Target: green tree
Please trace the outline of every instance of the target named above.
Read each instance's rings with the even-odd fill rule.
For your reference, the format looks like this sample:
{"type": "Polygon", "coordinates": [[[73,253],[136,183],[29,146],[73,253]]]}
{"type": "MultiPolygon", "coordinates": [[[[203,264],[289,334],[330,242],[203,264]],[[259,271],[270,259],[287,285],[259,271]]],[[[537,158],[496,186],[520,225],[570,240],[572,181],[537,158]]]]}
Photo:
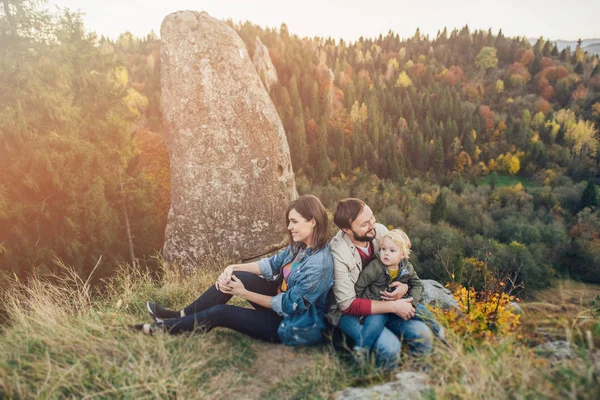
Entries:
{"type": "Polygon", "coordinates": [[[475,65],[480,69],[484,71],[497,65],[498,61],[496,50],[494,47],[483,47],[476,56],[475,61],[475,65]]]}
{"type": "Polygon", "coordinates": [[[447,203],[445,195],[441,190],[435,201],[432,207],[430,215],[430,220],[432,224],[437,224],[445,220],[448,214],[447,203]]]}
{"type": "Polygon", "coordinates": [[[5,204],[0,213],[0,242],[6,250],[0,256],[0,263],[18,273],[35,268],[52,268],[52,258],[58,257],[75,266],[82,272],[94,266],[101,255],[105,261],[136,258],[136,220],[132,210],[139,208],[142,214],[148,209],[130,203],[135,198],[152,198],[151,186],[146,179],[132,176],[130,168],[136,152],[130,132],[135,113],[143,102],[127,100],[127,88],[114,53],[103,51],[94,35],[85,33],[80,15],[67,12],[54,16],[41,9],[35,1],[4,1],[4,15],[0,14],[0,133],[0,202],[5,204]]]}
{"type": "Polygon", "coordinates": [[[581,210],[587,207],[591,207],[596,208],[598,207],[598,203],[597,192],[594,182],[590,180],[587,184],[581,196],[580,205],[579,209],[581,210]]]}

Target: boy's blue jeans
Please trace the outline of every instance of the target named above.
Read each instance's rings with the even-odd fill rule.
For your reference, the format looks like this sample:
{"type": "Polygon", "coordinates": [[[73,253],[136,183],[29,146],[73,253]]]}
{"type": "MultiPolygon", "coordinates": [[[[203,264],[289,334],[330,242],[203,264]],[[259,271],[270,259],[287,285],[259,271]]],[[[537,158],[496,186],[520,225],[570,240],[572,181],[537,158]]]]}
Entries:
{"type": "MultiPolygon", "coordinates": [[[[431,352],[433,340],[432,331],[427,324],[420,320],[416,319],[417,312],[415,309],[415,317],[406,321],[392,314],[379,314],[366,317],[386,317],[387,320],[382,327],[378,335],[372,334],[374,338],[371,348],[376,354],[376,361],[378,366],[388,369],[391,369],[396,367],[400,357],[401,344],[400,340],[406,340],[410,354],[417,356],[427,354],[431,352]]],[[[357,345],[365,342],[362,338],[362,331],[365,325],[361,325],[359,317],[348,315],[343,315],[340,320],[338,325],[339,329],[357,345]]],[[[427,313],[431,314],[422,304],[427,313]]]]}
{"type": "MultiPolygon", "coordinates": [[[[396,320],[403,320],[395,314],[376,314],[374,315],[366,316],[360,333],[360,336],[355,345],[366,349],[370,349],[381,334],[381,333],[388,322],[392,323],[396,320]]],[[[426,323],[437,337],[440,335],[441,327],[429,309],[422,304],[418,304],[415,308],[415,315],[411,320],[421,321],[426,323]]]]}

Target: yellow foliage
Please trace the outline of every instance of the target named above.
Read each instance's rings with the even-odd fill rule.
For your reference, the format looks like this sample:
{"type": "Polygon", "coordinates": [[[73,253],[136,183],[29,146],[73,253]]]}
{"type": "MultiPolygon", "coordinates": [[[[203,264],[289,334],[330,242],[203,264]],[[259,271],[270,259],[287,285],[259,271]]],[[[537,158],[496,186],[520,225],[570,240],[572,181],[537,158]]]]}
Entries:
{"type": "Polygon", "coordinates": [[[126,95],[124,99],[123,99],[129,110],[136,118],[140,116],[140,111],[144,111],[148,105],[148,99],[143,95],[132,88],[129,88],[126,95]]]}
{"type": "Polygon", "coordinates": [[[597,132],[592,122],[581,119],[576,123],[570,126],[565,133],[565,138],[571,146],[573,153],[577,156],[584,156],[588,155],[591,157],[595,156],[597,150],[598,142],[596,135],[597,132]]]}
{"type": "Polygon", "coordinates": [[[593,116],[600,117],[600,102],[597,102],[593,104],[592,108],[593,112],[592,113],[593,116]]]}
{"type": "Polygon", "coordinates": [[[552,184],[556,177],[556,173],[551,169],[546,169],[544,172],[544,185],[548,185],[552,184]]]}
{"type": "Polygon", "coordinates": [[[464,151],[461,151],[455,159],[455,169],[460,172],[464,171],[466,167],[470,167],[472,165],[472,161],[468,154],[464,151]]]}
{"type": "Polygon", "coordinates": [[[522,191],[523,189],[523,187],[521,183],[520,182],[512,186],[510,186],[510,191],[514,194],[516,194],[522,191]]]}
{"type": "Polygon", "coordinates": [[[398,87],[406,88],[407,87],[412,86],[412,82],[410,78],[406,73],[405,71],[402,71],[399,75],[396,81],[395,86],[398,87]]]}
{"type": "Polygon", "coordinates": [[[498,93],[502,93],[504,90],[504,81],[499,79],[498,79],[495,85],[496,92],[498,93]]]}
{"type": "Polygon", "coordinates": [[[114,81],[116,84],[122,87],[126,87],[128,84],[128,73],[126,68],[122,66],[118,66],[120,67],[115,68],[113,75],[114,81]]]}
{"type": "MultiPolygon", "coordinates": [[[[507,154],[502,154],[495,159],[494,167],[498,172],[503,173],[509,175],[515,175],[519,172],[520,168],[520,163],[519,154],[505,153],[507,154]]],[[[490,159],[490,170],[493,170],[492,164],[490,159]]]]}
{"type": "Polygon", "coordinates": [[[478,147],[480,146],[476,146],[474,154],[474,159],[477,160],[478,160],[481,153],[482,152],[480,148],[478,147]]]}
{"type": "MultiPolygon", "coordinates": [[[[477,341],[505,337],[514,332],[520,324],[520,315],[515,314],[509,304],[514,301],[515,297],[502,292],[476,292],[473,288],[468,289],[458,284],[452,294],[458,304],[459,310],[453,309],[445,311],[435,309],[431,310],[442,320],[445,320],[451,330],[468,339],[473,339],[477,341]]],[[[483,264],[482,260],[472,259],[473,265],[483,264]]]]}
{"type": "Polygon", "coordinates": [[[422,193],[419,195],[419,199],[420,201],[429,205],[433,205],[437,196],[434,197],[434,195],[429,193],[422,193]]]}
{"type": "Polygon", "coordinates": [[[479,175],[486,176],[489,174],[489,170],[483,162],[479,162],[477,165],[478,173],[479,175]]]}

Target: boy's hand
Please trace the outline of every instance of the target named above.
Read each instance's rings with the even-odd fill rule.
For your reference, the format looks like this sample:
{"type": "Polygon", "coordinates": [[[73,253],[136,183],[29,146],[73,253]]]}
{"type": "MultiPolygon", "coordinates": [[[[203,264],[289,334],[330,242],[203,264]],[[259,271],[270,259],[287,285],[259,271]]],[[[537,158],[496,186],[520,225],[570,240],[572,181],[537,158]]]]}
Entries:
{"type": "Polygon", "coordinates": [[[408,291],[408,285],[404,283],[398,282],[392,282],[391,287],[394,287],[394,290],[392,292],[386,291],[381,291],[380,293],[382,296],[382,300],[386,300],[391,301],[400,299],[405,296],[408,291]]]}

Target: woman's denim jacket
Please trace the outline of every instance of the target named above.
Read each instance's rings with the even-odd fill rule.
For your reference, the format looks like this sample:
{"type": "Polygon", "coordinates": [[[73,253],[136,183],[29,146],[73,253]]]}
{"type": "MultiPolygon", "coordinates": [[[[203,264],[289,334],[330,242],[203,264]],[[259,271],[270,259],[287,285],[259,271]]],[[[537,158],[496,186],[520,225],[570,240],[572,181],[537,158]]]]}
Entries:
{"type": "MultiPolygon", "coordinates": [[[[284,318],[278,329],[278,334],[283,343],[287,345],[310,345],[318,343],[322,340],[322,331],[325,327],[324,320],[327,293],[333,284],[333,260],[328,244],[324,248],[314,251],[310,248],[307,249],[288,278],[288,290],[273,297],[271,301],[271,308],[284,318]]],[[[301,249],[293,251],[289,245],[285,250],[269,258],[263,259],[258,262],[263,278],[271,281],[279,279],[282,267],[293,261],[296,255],[301,249]]]]}

